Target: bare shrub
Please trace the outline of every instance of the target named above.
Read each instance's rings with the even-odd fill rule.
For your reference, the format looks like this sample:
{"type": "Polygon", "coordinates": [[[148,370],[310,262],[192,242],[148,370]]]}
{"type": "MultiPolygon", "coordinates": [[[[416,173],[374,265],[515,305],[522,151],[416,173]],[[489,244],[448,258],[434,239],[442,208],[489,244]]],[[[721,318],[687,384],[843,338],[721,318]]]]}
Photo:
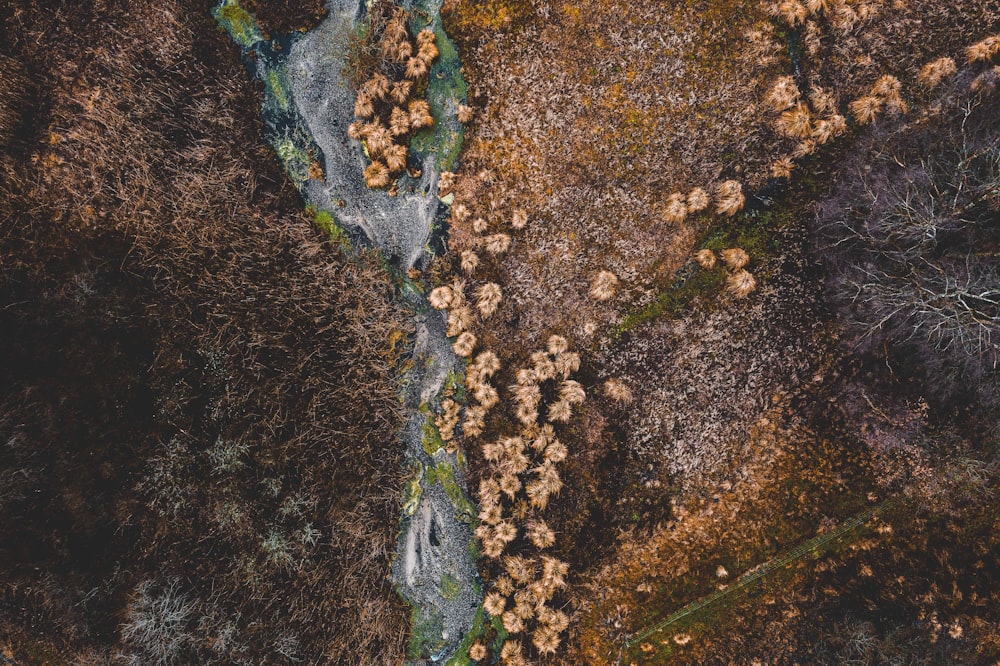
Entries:
{"type": "Polygon", "coordinates": [[[876,351],[884,348],[892,358],[927,380],[926,389],[942,396],[961,390],[991,396],[1000,357],[1000,272],[991,251],[1000,241],[1000,123],[997,119],[998,101],[994,93],[954,102],[929,126],[876,133],[842,176],[838,191],[823,207],[819,217],[822,251],[830,266],[829,285],[862,349],[876,351]]]}

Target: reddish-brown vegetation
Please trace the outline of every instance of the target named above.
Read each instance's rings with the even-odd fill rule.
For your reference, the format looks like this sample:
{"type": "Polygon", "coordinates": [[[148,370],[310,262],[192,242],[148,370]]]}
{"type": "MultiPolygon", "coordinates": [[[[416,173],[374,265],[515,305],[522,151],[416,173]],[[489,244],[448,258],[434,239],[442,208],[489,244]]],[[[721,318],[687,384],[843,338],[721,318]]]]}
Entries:
{"type": "Polygon", "coordinates": [[[14,140],[0,153],[0,406],[0,480],[0,647],[18,663],[102,663],[116,653],[131,663],[283,662],[398,663],[401,659],[408,614],[385,579],[398,521],[401,453],[395,439],[399,416],[391,344],[403,336],[388,279],[368,257],[346,258],[315,229],[261,137],[260,101],[232,44],[219,32],[203,2],[39,4],[25,0],[0,9],[2,49],[30,73],[37,95],[3,95],[2,105],[28,99],[14,140]]]}

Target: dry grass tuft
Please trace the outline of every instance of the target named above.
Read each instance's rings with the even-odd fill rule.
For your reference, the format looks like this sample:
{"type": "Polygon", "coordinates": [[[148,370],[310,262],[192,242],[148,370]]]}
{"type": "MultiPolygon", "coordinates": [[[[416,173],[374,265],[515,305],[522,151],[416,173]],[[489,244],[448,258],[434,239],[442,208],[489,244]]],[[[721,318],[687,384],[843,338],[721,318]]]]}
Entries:
{"type": "Polygon", "coordinates": [[[850,112],[858,124],[863,125],[871,124],[877,117],[883,106],[883,100],[875,96],[867,95],[853,101],[848,106],[850,112]]]}
{"type": "Polygon", "coordinates": [[[461,270],[468,274],[473,274],[481,262],[478,256],[473,250],[463,250],[460,255],[461,259],[460,260],[461,270]]]}
{"type": "Polygon", "coordinates": [[[687,205],[689,212],[693,213],[705,210],[710,204],[710,198],[707,192],[703,188],[697,187],[691,190],[687,197],[687,205]]]}
{"type": "Polygon", "coordinates": [[[669,223],[683,223],[688,214],[688,209],[685,196],[678,192],[674,192],[668,199],[664,212],[664,219],[669,223]]]}
{"type": "Polygon", "coordinates": [[[716,212],[721,215],[732,216],[742,210],[745,204],[745,197],[742,190],[742,186],[738,181],[728,180],[719,185],[717,192],[716,212]]]}
{"type": "Polygon", "coordinates": [[[601,270],[594,279],[589,293],[592,298],[598,301],[607,301],[614,297],[619,283],[617,276],[609,270],[601,270]]]}
{"type": "Polygon", "coordinates": [[[757,288],[757,282],[753,275],[747,271],[742,269],[735,272],[727,278],[727,289],[738,298],[745,298],[757,288]]]}
{"type": "Polygon", "coordinates": [[[942,81],[955,75],[957,71],[957,65],[953,58],[945,56],[932,61],[924,65],[919,71],[917,75],[917,81],[926,87],[931,88],[938,86],[942,81]]]}
{"type": "MultiPolygon", "coordinates": [[[[604,392],[610,399],[624,405],[628,405],[632,403],[633,399],[632,391],[625,382],[620,379],[614,378],[609,378],[604,384],[604,392]]],[[[712,257],[714,267],[714,254],[712,257]]]]}
{"type": "Polygon", "coordinates": [[[496,256],[503,254],[510,248],[511,238],[508,234],[502,233],[497,233],[489,236],[484,239],[484,247],[489,254],[496,256]]]}
{"type": "Polygon", "coordinates": [[[454,299],[454,293],[450,286],[441,286],[432,290],[429,295],[429,301],[432,307],[438,310],[445,310],[452,306],[454,299]]]}
{"type": "Polygon", "coordinates": [[[371,163],[364,171],[364,178],[366,183],[369,188],[377,189],[382,188],[387,186],[389,182],[389,170],[386,165],[377,160],[371,163]]]}
{"type": "Polygon", "coordinates": [[[795,166],[793,159],[788,156],[786,156],[779,159],[772,164],[771,170],[771,174],[774,178],[785,179],[789,179],[795,166]]]}
{"type": "Polygon", "coordinates": [[[793,77],[789,76],[782,76],[777,79],[768,92],[765,98],[765,102],[773,111],[780,112],[784,111],[792,107],[799,101],[801,94],[799,89],[793,77]]]}
{"type": "Polygon", "coordinates": [[[783,135],[789,138],[802,139],[810,136],[813,130],[811,113],[807,105],[803,103],[798,103],[795,107],[781,114],[776,123],[776,129],[783,135]]]}
{"type": "Polygon", "coordinates": [[[965,53],[967,63],[972,64],[978,62],[987,62],[993,59],[1000,51],[1000,35],[994,35],[986,38],[966,48],[965,53]]]}
{"type": "Polygon", "coordinates": [[[711,249],[700,249],[695,256],[696,260],[701,267],[708,270],[713,269],[716,265],[716,255],[711,249]]]}
{"type": "Polygon", "coordinates": [[[746,251],[740,248],[729,248],[721,251],[720,254],[723,261],[729,269],[735,271],[743,268],[749,264],[750,258],[746,251]]]}
{"type": "Polygon", "coordinates": [[[477,340],[476,336],[471,331],[463,331],[458,337],[453,345],[454,352],[459,356],[464,358],[469,356],[473,353],[477,340]]]}

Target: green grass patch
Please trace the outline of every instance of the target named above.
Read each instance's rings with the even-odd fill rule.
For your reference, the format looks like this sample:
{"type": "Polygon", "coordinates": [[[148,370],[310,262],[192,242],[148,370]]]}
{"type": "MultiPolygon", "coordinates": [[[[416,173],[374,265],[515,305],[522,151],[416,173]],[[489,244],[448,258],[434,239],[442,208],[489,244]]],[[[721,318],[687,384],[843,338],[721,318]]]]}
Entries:
{"type": "Polygon", "coordinates": [[[445,666],[468,666],[472,663],[468,655],[470,649],[473,643],[485,633],[484,612],[481,606],[476,612],[472,626],[466,635],[455,655],[446,662],[445,666]]]}
{"type": "Polygon", "coordinates": [[[255,18],[240,5],[237,0],[223,0],[212,12],[219,24],[227,31],[231,38],[244,48],[248,48],[263,39],[263,35],[259,29],[255,18]]]}
{"type": "Polygon", "coordinates": [[[454,468],[449,461],[442,461],[434,467],[427,469],[426,473],[427,483],[432,484],[439,481],[455,510],[455,517],[458,521],[470,524],[474,521],[478,512],[475,507],[465,496],[461,488],[455,480],[454,468]]]}

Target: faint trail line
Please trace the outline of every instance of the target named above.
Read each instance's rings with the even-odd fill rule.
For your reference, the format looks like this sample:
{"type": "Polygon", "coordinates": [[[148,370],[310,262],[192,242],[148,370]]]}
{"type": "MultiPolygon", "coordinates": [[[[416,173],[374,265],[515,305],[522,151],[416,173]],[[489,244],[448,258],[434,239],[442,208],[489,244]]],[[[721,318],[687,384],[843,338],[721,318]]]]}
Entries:
{"type": "Polygon", "coordinates": [[[832,530],[805,541],[783,555],[768,561],[743,575],[729,586],[705,596],[683,607],[657,623],[642,630],[624,642],[618,656],[618,663],[621,664],[623,653],[637,643],[735,592],[745,589],[776,570],[781,569],[813,551],[835,540],[856,529],[901,502],[900,498],[890,498],[871,508],[858,514],[832,530]]]}

